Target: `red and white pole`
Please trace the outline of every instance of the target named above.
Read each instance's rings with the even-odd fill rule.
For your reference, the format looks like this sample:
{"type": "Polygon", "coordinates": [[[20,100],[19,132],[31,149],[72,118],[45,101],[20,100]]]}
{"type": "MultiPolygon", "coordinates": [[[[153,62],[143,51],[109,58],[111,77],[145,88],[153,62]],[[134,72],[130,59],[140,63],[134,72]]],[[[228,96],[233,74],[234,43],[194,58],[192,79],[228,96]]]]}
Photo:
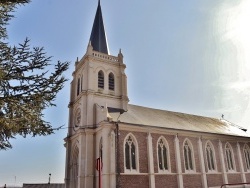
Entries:
{"type": "Polygon", "coordinates": [[[102,168],[103,166],[101,157],[99,157],[98,159],[97,157],[96,164],[96,168],[99,173],[99,188],[102,188],[102,168]]]}

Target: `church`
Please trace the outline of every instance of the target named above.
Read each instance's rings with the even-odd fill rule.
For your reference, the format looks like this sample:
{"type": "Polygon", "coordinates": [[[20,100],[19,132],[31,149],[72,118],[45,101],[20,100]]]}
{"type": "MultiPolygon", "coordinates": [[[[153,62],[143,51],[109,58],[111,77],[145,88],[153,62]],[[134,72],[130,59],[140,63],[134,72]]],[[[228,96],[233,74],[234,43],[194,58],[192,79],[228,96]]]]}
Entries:
{"type": "Polygon", "coordinates": [[[68,134],[65,139],[66,155],[65,180],[66,188],[195,188],[218,188],[225,184],[238,184],[233,187],[244,187],[243,183],[250,183],[250,137],[246,134],[246,130],[222,118],[220,119],[149,108],[130,104],[127,92],[127,77],[125,73],[126,66],[121,49],[116,56],[110,54],[103,21],[101,6],[99,0],[89,41],[86,52],[81,59],[76,59],[71,86],[69,106],[69,123],[68,134]]]}

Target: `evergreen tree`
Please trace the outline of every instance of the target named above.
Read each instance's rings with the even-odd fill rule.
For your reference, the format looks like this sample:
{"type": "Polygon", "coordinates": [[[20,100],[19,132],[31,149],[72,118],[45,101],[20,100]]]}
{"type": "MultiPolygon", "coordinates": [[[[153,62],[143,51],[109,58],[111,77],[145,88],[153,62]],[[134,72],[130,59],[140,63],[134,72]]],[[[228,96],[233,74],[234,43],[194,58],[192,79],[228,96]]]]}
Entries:
{"type": "Polygon", "coordinates": [[[7,149],[12,147],[10,141],[11,138],[15,138],[17,134],[25,137],[29,135],[35,136],[40,135],[48,135],[53,133],[54,131],[50,123],[45,121],[43,115],[43,110],[47,108],[56,105],[52,102],[56,99],[56,94],[62,89],[66,80],[62,74],[68,69],[69,63],[67,62],[57,62],[52,70],[51,57],[47,56],[42,47],[37,47],[31,48],[29,44],[29,40],[25,39],[23,43],[16,46],[11,46],[6,42],[8,37],[6,27],[13,16],[13,13],[17,6],[29,3],[29,0],[0,0],[0,149],[7,149]]]}

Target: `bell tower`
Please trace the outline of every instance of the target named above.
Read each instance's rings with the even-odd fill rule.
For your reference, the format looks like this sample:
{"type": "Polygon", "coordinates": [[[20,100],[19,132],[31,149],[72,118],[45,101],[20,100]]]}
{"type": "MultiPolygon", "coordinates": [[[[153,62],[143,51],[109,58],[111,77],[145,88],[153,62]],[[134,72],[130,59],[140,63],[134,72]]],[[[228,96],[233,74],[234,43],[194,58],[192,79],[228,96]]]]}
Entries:
{"type": "MultiPolygon", "coordinates": [[[[125,72],[126,65],[123,62],[123,56],[120,50],[117,56],[110,55],[108,45],[101,9],[100,1],[99,0],[90,37],[85,54],[79,61],[78,57],[75,63],[75,69],[72,75],[73,79],[71,85],[69,108],[69,122],[68,135],[65,139],[66,144],[66,171],[65,178],[66,188],[77,188],[75,187],[87,188],[95,186],[95,160],[98,155],[95,150],[99,137],[97,134],[102,134],[100,130],[102,130],[101,125],[104,122],[108,122],[108,108],[116,109],[123,111],[127,111],[127,105],[129,100],[127,94],[127,78],[125,72]]],[[[105,142],[106,138],[101,136],[103,142],[105,142]]]]}

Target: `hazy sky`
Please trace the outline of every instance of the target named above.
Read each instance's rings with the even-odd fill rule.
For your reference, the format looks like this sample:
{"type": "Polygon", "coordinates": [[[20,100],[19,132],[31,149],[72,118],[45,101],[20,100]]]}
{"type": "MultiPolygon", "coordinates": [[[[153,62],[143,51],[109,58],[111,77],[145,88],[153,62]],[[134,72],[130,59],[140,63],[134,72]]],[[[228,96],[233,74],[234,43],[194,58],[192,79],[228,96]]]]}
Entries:
{"type": "MultiPolygon", "coordinates": [[[[250,129],[250,34],[250,0],[159,0],[101,0],[102,11],[111,55],[117,55],[121,47],[124,56],[124,60],[127,67],[126,72],[128,79],[128,92],[130,103],[150,107],[219,118],[224,113],[225,119],[250,129]]],[[[71,80],[75,61],[77,57],[81,58],[86,50],[97,6],[97,0],[33,0],[29,5],[19,7],[15,14],[16,18],[12,20],[9,26],[9,39],[11,44],[22,43],[27,36],[31,41],[32,46],[44,46],[49,56],[53,56],[53,61],[71,61],[71,65],[65,76],[71,80]]],[[[63,139],[67,136],[67,128],[51,136],[33,138],[29,137],[25,139],[19,137],[11,141],[13,149],[5,151],[0,151],[0,186],[5,184],[14,185],[21,185],[25,183],[47,183],[49,174],[52,173],[52,183],[59,183],[64,181],[65,151],[63,139]]],[[[54,127],[63,125],[67,126],[68,120],[69,86],[71,81],[68,81],[56,100],[57,107],[49,109],[45,113],[46,120],[51,122],[54,127]]]]}

